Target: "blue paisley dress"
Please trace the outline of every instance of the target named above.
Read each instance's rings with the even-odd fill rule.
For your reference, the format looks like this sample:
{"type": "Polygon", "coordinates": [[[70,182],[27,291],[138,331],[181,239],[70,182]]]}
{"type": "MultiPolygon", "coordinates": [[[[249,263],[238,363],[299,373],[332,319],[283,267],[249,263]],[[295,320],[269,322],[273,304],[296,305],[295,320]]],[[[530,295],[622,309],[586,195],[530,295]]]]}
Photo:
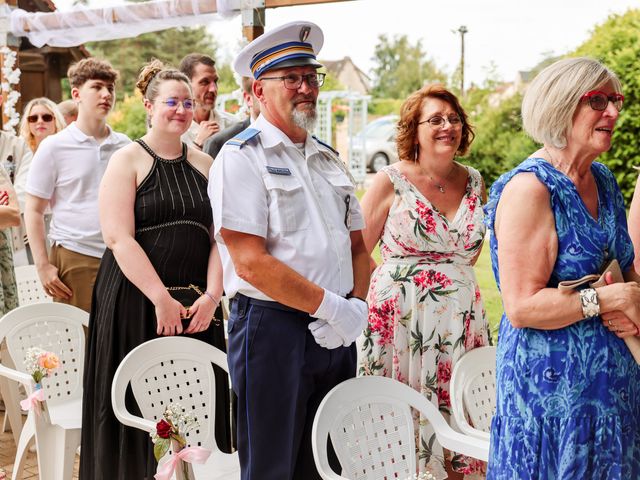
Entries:
{"type": "MultiPolygon", "coordinates": [[[[515,329],[504,314],[500,324],[497,358],[497,411],[492,423],[488,479],[581,479],[640,479],[640,370],[624,343],[602,325],[600,317],[589,318],[559,330],[515,329]]],[[[547,287],[556,287],[559,281],[573,279],[598,272],[607,259],[617,258],[624,272],[631,267],[634,255],[627,229],[624,200],[612,173],[603,164],[595,163],[590,167],[598,188],[599,202],[598,220],[591,216],[571,180],[543,159],[530,158],[499,178],[492,186],[489,201],[485,209],[487,226],[493,230],[497,205],[505,185],[518,173],[531,172],[548,188],[558,240],[558,256],[547,287]]],[[[494,275],[500,288],[496,236],[491,234],[490,246],[494,275]]]]}

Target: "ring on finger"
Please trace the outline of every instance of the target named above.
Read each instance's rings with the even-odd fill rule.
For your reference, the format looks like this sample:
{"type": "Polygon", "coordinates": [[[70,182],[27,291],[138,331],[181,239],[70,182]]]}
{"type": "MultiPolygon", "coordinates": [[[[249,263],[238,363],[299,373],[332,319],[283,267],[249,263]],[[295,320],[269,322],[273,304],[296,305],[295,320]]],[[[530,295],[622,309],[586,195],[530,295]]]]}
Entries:
{"type": "Polygon", "coordinates": [[[611,321],[609,318],[608,322],[608,326],[611,327],[613,326],[611,321]]]}

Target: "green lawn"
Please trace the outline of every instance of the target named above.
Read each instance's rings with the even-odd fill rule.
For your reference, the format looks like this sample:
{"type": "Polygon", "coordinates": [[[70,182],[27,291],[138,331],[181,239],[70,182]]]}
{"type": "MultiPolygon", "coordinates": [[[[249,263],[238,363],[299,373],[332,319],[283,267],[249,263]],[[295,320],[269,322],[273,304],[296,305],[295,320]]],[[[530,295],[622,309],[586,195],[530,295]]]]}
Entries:
{"type": "MultiPolygon", "coordinates": [[[[475,266],[475,272],[480,288],[492,334],[495,343],[497,339],[497,334],[499,322],[503,312],[501,300],[492,271],[488,239],[484,246],[481,254],[475,266]]],[[[380,254],[377,246],[372,255],[376,262],[380,264],[380,254]]],[[[361,190],[356,193],[359,199],[365,192],[361,190]]]]}

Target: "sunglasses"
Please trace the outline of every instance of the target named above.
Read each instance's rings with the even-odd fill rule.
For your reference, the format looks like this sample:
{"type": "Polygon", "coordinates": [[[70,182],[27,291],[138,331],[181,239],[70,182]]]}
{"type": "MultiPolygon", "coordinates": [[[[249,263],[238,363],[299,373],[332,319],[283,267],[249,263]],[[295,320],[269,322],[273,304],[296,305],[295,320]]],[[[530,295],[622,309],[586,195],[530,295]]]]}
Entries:
{"type": "Polygon", "coordinates": [[[53,121],[54,118],[52,114],[43,114],[41,115],[37,114],[33,114],[35,115],[31,115],[27,116],[27,119],[28,123],[36,123],[40,117],[44,122],[46,122],[47,123],[53,121]]]}
{"type": "Polygon", "coordinates": [[[624,97],[621,93],[616,93],[609,95],[601,91],[589,91],[580,98],[583,100],[587,99],[591,108],[597,111],[604,111],[607,107],[609,102],[613,103],[614,107],[619,111],[623,108],[624,97]]]}

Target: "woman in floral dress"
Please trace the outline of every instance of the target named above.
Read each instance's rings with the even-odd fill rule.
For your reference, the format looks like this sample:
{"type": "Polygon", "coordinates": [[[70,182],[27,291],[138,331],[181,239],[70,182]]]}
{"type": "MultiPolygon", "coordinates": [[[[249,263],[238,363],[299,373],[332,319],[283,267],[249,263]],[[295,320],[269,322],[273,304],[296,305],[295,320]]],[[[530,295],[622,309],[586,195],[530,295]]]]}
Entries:
{"type": "Polygon", "coordinates": [[[633,268],[634,252],[627,228],[625,201],[613,173],[596,159],[611,148],[613,135],[625,100],[619,78],[602,63],[588,58],[566,58],[544,68],[529,85],[522,102],[523,129],[543,147],[494,182],[486,209],[487,222],[492,231],[490,246],[493,268],[505,310],[500,323],[496,373],[496,413],[492,420],[488,480],[552,480],[569,479],[592,480],[631,480],[640,479],[640,368],[622,339],[637,336],[640,323],[640,277],[633,268]],[[558,289],[559,283],[599,273],[615,258],[627,281],[593,288],[586,285],[569,292],[558,289]]]}
{"type": "MultiPolygon", "coordinates": [[[[367,227],[363,235],[370,253],[379,241],[383,261],[373,272],[368,298],[370,324],[359,341],[359,375],[387,375],[424,393],[446,416],[450,414],[449,384],[453,365],[468,350],[491,343],[488,326],[473,266],[480,252],[485,232],[482,208],[486,194],[479,171],[455,162],[455,156],[465,154],[474,136],[466,114],[455,96],[440,85],[428,85],[411,95],[402,106],[397,138],[400,162],[380,170],[362,201],[367,227]]],[[[442,449],[436,440],[433,429],[424,419],[420,419],[419,455],[421,472],[428,471],[438,479],[457,478],[484,470],[481,463],[442,449]]]]}

